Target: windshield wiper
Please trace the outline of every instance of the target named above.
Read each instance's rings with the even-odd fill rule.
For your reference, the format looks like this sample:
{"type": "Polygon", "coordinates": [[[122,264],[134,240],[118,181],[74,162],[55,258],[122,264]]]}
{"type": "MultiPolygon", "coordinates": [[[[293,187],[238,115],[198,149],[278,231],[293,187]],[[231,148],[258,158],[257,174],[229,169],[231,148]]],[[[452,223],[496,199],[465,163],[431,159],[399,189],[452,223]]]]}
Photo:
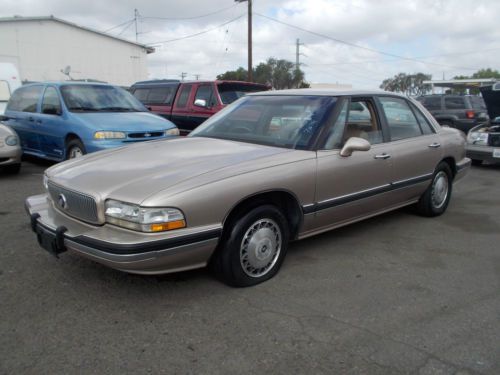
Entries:
{"type": "Polygon", "coordinates": [[[79,107],[69,107],[68,109],[71,111],[97,111],[101,110],[99,108],[91,107],[81,106],[77,106],[79,107]]]}
{"type": "Polygon", "coordinates": [[[103,107],[98,109],[101,111],[125,111],[129,112],[130,111],[137,112],[139,111],[133,108],[127,107],[112,106],[114,107],[103,107]]]}

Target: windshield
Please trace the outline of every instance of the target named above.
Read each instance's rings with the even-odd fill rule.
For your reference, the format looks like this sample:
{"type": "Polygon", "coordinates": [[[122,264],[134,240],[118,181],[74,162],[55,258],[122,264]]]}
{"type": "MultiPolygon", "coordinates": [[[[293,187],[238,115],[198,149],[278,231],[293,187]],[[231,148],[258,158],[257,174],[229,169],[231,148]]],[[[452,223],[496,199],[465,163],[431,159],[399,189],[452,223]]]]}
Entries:
{"type": "Polygon", "coordinates": [[[267,91],[268,87],[264,85],[251,85],[247,84],[233,83],[226,82],[224,83],[218,84],[218,89],[222,104],[229,104],[244,96],[248,93],[252,92],[267,91]]]}
{"type": "Polygon", "coordinates": [[[61,89],[62,96],[69,111],[80,112],[94,112],[98,111],[107,112],[129,112],[146,111],[145,107],[129,93],[123,89],[112,86],[100,85],[63,85],[61,89]]]}
{"type": "Polygon", "coordinates": [[[337,98],[312,96],[249,96],[239,100],[209,119],[189,135],[233,140],[287,148],[302,149],[307,149],[322,125],[327,115],[336,101],[337,98]]]}

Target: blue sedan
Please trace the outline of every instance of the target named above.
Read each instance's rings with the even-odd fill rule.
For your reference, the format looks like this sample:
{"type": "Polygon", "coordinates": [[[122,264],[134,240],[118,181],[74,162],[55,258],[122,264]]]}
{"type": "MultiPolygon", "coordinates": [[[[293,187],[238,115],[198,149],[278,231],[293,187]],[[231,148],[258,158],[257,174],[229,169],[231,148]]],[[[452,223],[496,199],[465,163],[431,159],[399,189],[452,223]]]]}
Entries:
{"type": "Polygon", "coordinates": [[[60,83],[36,83],[22,86],[13,93],[6,108],[7,122],[19,135],[24,153],[47,159],[59,161],[76,157],[92,152],[126,145],[130,143],[176,136],[180,133],[173,123],[157,115],[151,113],[127,91],[111,85],[98,83],[78,83],[69,81],[60,83]]]}

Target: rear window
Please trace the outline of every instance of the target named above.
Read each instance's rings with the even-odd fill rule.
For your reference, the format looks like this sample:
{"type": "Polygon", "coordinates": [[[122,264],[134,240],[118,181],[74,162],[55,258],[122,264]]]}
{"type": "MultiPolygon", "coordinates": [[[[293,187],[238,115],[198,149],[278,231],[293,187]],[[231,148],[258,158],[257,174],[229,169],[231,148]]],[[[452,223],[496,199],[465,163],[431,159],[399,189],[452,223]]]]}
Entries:
{"type": "Polygon", "coordinates": [[[473,108],[476,109],[486,110],[486,106],[484,102],[483,98],[476,96],[472,96],[470,97],[471,103],[473,108]]]}
{"type": "Polygon", "coordinates": [[[454,110],[455,109],[466,109],[466,107],[464,97],[445,97],[445,105],[446,109],[454,110]]]}
{"type": "Polygon", "coordinates": [[[428,98],[424,98],[422,102],[425,107],[429,110],[440,110],[441,108],[441,97],[426,97],[428,98]]]}
{"type": "Polygon", "coordinates": [[[172,86],[168,87],[162,87],[142,88],[138,88],[134,90],[133,95],[140,101],[144,104],[160,104],[171,105],[174,97],[177,86],[172,86]]]}
{"type": "Polygon", "coordinates": [[[37,104],[41,94],[43,86],[27,86],[19,89],[15,91],[11,97],[7,106],[7,110],[26,112],[36,112],[37,108],[37,104]]]}
{"type": "Polygon", "coordinates": [[[241,97],[246,95],[247,93],[263,91],[267,91],[267,86],[262,86],[250,85],[235,83],[221,83],[217,85],[220,97],[223,104],[229,104],[233,102],[241,97]]]}

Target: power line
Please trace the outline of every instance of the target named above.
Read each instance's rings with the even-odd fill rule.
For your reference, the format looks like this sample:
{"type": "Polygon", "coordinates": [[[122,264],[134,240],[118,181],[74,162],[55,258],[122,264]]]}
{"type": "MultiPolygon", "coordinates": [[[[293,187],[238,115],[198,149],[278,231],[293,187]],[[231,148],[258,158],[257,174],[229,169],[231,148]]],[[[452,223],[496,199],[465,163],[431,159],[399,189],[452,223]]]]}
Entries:
{"type": "Polygon", "coordinates": [[[125,25],[126,24],[130,23],[128,22],[133,22],[134,20],[135,19],[130,19],[132,20],[129,20],[118,25],[112,27],[106,30],[102,31],[104,33],[108,33],[110,31],[125,25]]]}
{"type": "Polygon", "coordinates": [[[336,38],[323,34],[313,31],[291,24],[281,21],[271,17],[260,14],[255,12],[254,14],[261,17],[283,25],[317,36],[342,44],[352,47],[360,49],[403,60],[411,61],[425,64],[452,68],[457,69],[474,70],[478,70],[474,68],[463,67],[459,67],[442,64],[434,63],[430,62],[409,57],[402,56],[387,52],[378,50],[368,47],[363,46],[353,43],[336,38]]]}
{"type": "Polygon", "coordinates": [[[245,14],[242,14],[237,17],[223,23],[213,28],[209,29],[193,34],[188,35],[181,37],[163,41],[160,41],[152,43],[148,43],[148,45],[163,44],[177,41],[190,38],[204,34],[213,31],[233,22],[245,16],[245,14]]]}
{"type": "Polygon", "coordinates": [[[124,28],[123,28],[121,32],[116,35],[119,36],[123,34],[133,23],[134,25],[134,20],[130,21],[129,22],[124,28]]]}
{"type": "Polygon", "coordinates": [[[172,21],[179,20],[190,20],[197,19],[210,16],[216,14],[221,13],[238,5],[238,3],[236,3],[228,7],[224,8],[223,8],[213,12],[201,15],[189,17],[167,17],[147,16],[141,16],[141,19],[164,20],[172,21]]]}

